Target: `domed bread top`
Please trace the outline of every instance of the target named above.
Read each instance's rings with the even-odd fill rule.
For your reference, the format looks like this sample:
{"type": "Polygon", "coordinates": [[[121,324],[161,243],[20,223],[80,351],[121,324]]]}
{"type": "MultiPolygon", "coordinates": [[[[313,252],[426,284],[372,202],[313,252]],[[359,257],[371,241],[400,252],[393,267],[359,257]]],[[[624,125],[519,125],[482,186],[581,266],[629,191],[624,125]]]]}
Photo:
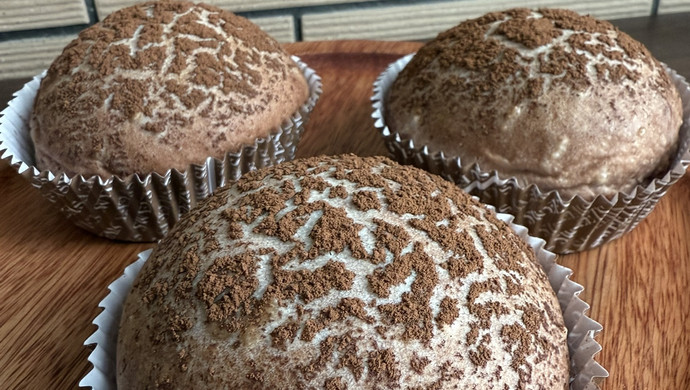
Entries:
{"type": "Polygon", "coordinates": [[[213,389],[386,388],[566,389],[569,363],[565,327],[557,299],[532,249],[492,212],[449,183],[420,169],[398,165],[382,157],[364,158],[348,155],[300,160],[249,173],[232,186],[224,188],[189,212],[160,243],[144,266],[126,300],[118,340],[117,357],[118,387],[129,389],[175,386],[213,389]]]}
{"type": "Polygon", "coordinates": [[[308,86],[300,69],[276,41],[246,19],[212,6],[173,1],[143,3],[114,12],[102,21],[82,31],[51,65],[38,93],[31,121],[31,128],[38,168],[71,173],[125,176],[132,173],[165,172],[171,168],[184,169],[191,163],[201,163],[210,156],[219,158],[277,130],[307,100],[308,86]]]}
{"type": "Polygon", "coordinates": [[[466,21],[443,33],[422,48],[399,75],[389,92],[385,108],[386,122],[390,129],[412,139],[417,147],[428,145],[431,152],[442,151],[448,156],[459,156],[464,166],[477,162],[483,171],[497,170],[502,178],[516,177],[522,185],[537,184],[541,190],[557,189],[565,198],[577,194],[586,198],[626,191],[668,167],[671,155],[676,151],[682,111],[679,95],[663,68],[642,45],[607,22],[563,10],[543,9],[536,11],[525,9],[513,9],[466,21]]]}

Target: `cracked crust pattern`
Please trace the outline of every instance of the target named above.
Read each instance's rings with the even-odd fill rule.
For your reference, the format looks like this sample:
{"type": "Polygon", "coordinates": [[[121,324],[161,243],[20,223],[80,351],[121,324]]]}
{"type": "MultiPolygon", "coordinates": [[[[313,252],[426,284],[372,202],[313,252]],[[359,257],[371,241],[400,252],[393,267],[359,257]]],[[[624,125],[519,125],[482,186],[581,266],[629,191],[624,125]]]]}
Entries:
{"type": "Polygon", "coordinates": [[[174,1],[144,3],[120,10],[81,32],[51,65],[38,93],[31,121],[31,133],[36,149],[37,167],[58,172],[100,176],[163,173],[172,168],[183,169],[190,163],[199,163],[209,156],[219,158],[273,132],[306,101],[308,93],[307,83],[299,68],[278,43],[246,19],[212,6],[174,1]]]}
{"type": "Polygon", "coordinates": [[[564,199],[578,194],[589,200],[599,194],[609,195],[628,190],[666,170],[676,147],[683,114],[680,97],[660,63],[642,45],[609,23],[564,10],[543,9],[537,10],[513,9],[468,20],[445,32],[419,50],[393,84],[385,102],[386,123],[391,130],[413,140],[417,148],[426,145],[431,152],[442,151],[448,156],[458,156],[467,167],[476,162],[486,173],[496,169],[502,178],[515,177],[521,185],[536,184],[543,191],[557,189],[564,199]]]}
{"type": "Polygon", "coordinates": [[[130,389],[193,385],[197,388],[296,389],[329,388],[385,388],[566,389],[569,376],[566,331],[558,302],[531,249],[491,212],[445,180],[415,168],[398,165],[383,157],[365,158],[349,155],[298,160],[247,174],[234,185],[222,189],[188,213],[160,243],[140,273],[125,304],[119,336],[117,358],[119,387],[130,389]]]}

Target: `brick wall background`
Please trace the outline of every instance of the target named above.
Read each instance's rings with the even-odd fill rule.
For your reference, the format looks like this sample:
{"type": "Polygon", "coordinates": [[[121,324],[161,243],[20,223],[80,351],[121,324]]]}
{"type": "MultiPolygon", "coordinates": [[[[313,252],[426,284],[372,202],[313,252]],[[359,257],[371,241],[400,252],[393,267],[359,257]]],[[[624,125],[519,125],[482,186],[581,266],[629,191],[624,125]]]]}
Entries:
{"type": "MultiPolygon", "coordinates": [[[[206,2],[232,11],[249,18],[282,43],[304,40],[356,39],[398,40],[412,40],[427,39],[465,19],[478,16],[489,11],[519,6],[530,7],[554,7],[569,8],[607,20],[650,15],[655,13],[690,12],[690,0],[536,0],[530,1],[508,0],[381,0],[377,1],[349,0],[206,0],[206,2]]],[[[116,9],[133,4],[142,0],[0,0],[0,79],[24,78],[40,73],[80,30],[100,20],[116,9]]]]}

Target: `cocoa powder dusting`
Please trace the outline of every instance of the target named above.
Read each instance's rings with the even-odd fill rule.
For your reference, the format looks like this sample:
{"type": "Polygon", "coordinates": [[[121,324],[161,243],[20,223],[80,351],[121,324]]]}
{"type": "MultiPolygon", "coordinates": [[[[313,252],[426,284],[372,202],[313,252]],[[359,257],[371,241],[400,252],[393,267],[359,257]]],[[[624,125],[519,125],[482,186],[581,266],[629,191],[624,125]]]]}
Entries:
{"type": "Polygon", "coordinates": [[[417,275],[412,284],[410,292],[404,293],[400,303],[379,305],[379,309],[386,320],[392,324],[402,324],[405,328],[403,339],[416,339],[427,343],[433,335],[433,323],[429,301],[438,281],[438,276],[432,259],[425,253],[423,244],[415,243],[414,249],[411,253],[401,256],[382,269],[378,269],[367,278],[374,292],[383,297],[388,297],[390,288],[403,282],[414,269],[417,275]]]}
{"type": "Polygon", "coordinates": [[[392,384],[397,383],[400,377],[400,371],[393,352],[387,348],[382,350],[377,350],[369,352],[367,363],[370,370],[371,374],[377,382],[388,383],[392,384]]]}
{"type": "MultiPolygon", "coordinates": [[[[412,168],[398,166],[386,159],[342,156],[296,161],[244,175],[231,194],[228,187],[219,190],[212,199],[201,202],[163,241],[160,246],[173,245],[183,258],[169,279],[156,279],[151,271],[143,272],[147,285],[142,296],[149,308],[159,305],[177,288],[179,305],[197,299],[205,309],[205,325],[237,337],[234,347],[237,351],[268,339],[263,357],[272,362],[244,358],[244,379],[255,386],[272,386],[268,374],[275,366],[289,367],[290,356],[279,362],[275,359],[288,351],[298,356],[304,348],[308,356],[285,377],[285,385],[297,388],[322,387],[342,390],[353,377],[358,387],[373,383],[388,388],[398,388],[410,370],[420,376],[432,374],[433,380],[422,388],[441,389],[463,376],[463,363],[485,368],[494,357],[488,332],[493,319],[511,313],[507,302],[502,302],[503,297],[523,294],[524,287],[513,278],[514,271],[524,276],[527,247],[512,240],[507,227],[452,185],[412,168]],[[450,360],[438,363],[423,355],[426,348],[443,348],[448,341],[437,339],[458,321],[464,305],[473,317],[460,352],[450,360]],[[494,268],[512,272],[471,282],[467,296],[449,292],[464,284],[471,273],[481,276],[494,268]],[[393,341],[408,343],[419,350],[409,357],[389,347],[393,341]],[[485,267],[482,253],[469,232],[474,230],[495,267],[485,267]],[[376,218],[361,220],[348,210],[376,210],[376,218]],[[444,260],[433,258],[428,251],[432,242],[448,257],[444,260]],[[467,225],[467,220],[493,221],[494,228],[467,225]],[[358,274],[354,265],[360,263],[374,270],[358,274]],[[438,296],[440,280],[446,280],[452,280],[438,296]],[[431,310],[434,297],[441,297],[437,311],[431,310]],[[343,208],[332,206],[329,201],[352,206],[343,208]],[[212,222],[206,219],[211,215],[219,216],[212,222]],[[410,290],[398,289],[407,282],[410,290]]],[[[523,304],[521,322],[502,326],[499,336],[512,358],[510,365],[524,380],[531,369],[526,359],[533,350],[547,350],[547,340],[536,335],[551,322],[554,312],[523,304]]],[[[156,344],[182,340],[194,323],[187,314],[171,308],[164,310],[166,326],[153,336],[156,344]]],[[[179,370],[189,371],[190,355],[188,350],[177,357],[179,370]]],[[[165,264],[158,254],[149,260],[158,268],[165,264]]],[[[222,379],[224,374],[215,371],[213,377],[222,379]]]]}
{"type": "Polygon", "coordinates": [[[316,191],[323,192],[331,186],[321,177],[319,176],[306,176],[300,179],[300,184],[303,189],[316,191]]]}
{"type": "Polygon", "coordinates": [[[479,327],[478,323],[471,323],[470,326],[470,331],[467,333],[466,338],[466,345],[469,346],[473,345],[477,340],[478,340],[480,327],[479,327]]]}
{"type": "MultiPolygon", "coordinates": [[[[91,137],[90,133],[96,131],[127,140],[130,132],[142,130],[156,134],[169,132],[177,134],[166,137],[151,137],[151,143],[175,146],[174,151],[188,146],[180,138],[193,135],[190,123],[201,117],[215,125],[229,122],[230,117],[237,122],[263,108],[250,100],[260,95],[275,97],[275,93],[270,90],[273,85],[284,85],[295,90],[292,79],[299,69],[280,45],[253,23],[222,9],[181,1],[149,1],[119,10],[81,32],[51,65],[35,104],[40,110],[66,116],[63,124],[47,124],[44,131],[49,142],[70,136],[77,137],[76,143],[87,143],[91,137]],[[86,122],[95,119],[108,124],[97,123],[95,127],[86,122]],[[196,109],[206,104],[204,111],[196,109]]],[[[126,176],[134,166],[153,163],[138,155],[128,155],[132,165],[111,173],[126,176]]],[[[69,155],[70,165],[86,160],[102,150],[94,148],[69,155]]],[[[207,153],[217,154],[220,147],[213,137],[208,137],[207,153]]]]}
{"type": "Polygon", "coordinates": [[[337,368],[346,368],[351,372],[355,379],[358,383],[363,376],[365,363],[364,358],[360,356],[357,344],[349,335],[343,335],[338,346],[338,350],[340,355],[340,359],[337,368]]]}
{"type": "Polygon", "coordinates": [[[349,247],[354,257],[360,259],[366,258],[367,254],[359,237],[358,232],[364,227],[354,222],[347,214],[345,210],[328,206],[324,208],[322,216],[312,230],[310,236],[314,242],[313,246],[321,253],[332,251],[338,253],[349,247]]]}
{"type": "MultiPolygon", "coordinates": [[[[477,229],[477,234],[480,238],[484,247],[488,254],[502,269],[507,270],[514,271],[521,275],[524,275],[525,269],[521,257],[530,252],[525,252],[522,247],[518,244],[519,239],[515,238],[513,234],[509,234],[504,230],[498,232],[479,228],[481,229],[477,229]]],[[[536,261],[532,254],[531,260],[536,261]]]]}
{"type": "Polygon", "coordinates": [[[415,354],[411,360],[410,361],[410,367],[413,371],[419,375],[423,373],[425,367],[431,363],[430,359],[426,357],[421,357],[415,354]]]}
{"type": "Polygon", "coordinates": [[[248,315],[253,312],[252,307],[254,303],[251,296],[258,285],[258,280],[255,274],[257,267],[257,262],[254,253],[250,251],[233,257],[220,257],[216,259],[206,272],[197,287],[197,296],[206,306],[209,321],[217,322],[222,327],[231,332],[239,331],[245,321],[255,321],[255,318],[243,319],[242,314],[248,315]]]}
{"type": "Polygon", "coordinates": [[[506,344],[512,349],[506,351],[512,353],[511,366],[512,368],[517,370],[526,363],[526,357],[530,349],[531,337],[523,327],[518,324],[512,324],[502,327],[501,334],[506,344]],[[516,350],[512,351],[513,347],[516,350]]]}
{"type": "Polygon", "coordinates": [[[518,19],[509,19],[499,25],[497,29],[497,33],[505,35],[510,40],[522,44],[528,48],[533,49],[548,43],[562,35],[561,31],[555,28],[553,21],[546,18],[535,19],[523,17],[518,19]]]}
{"type": "Polygon", "coordinates": [[[459,314],[458,304],[458,300],[447,296],[442,299],[440,306],[440,310],[436,318],[436,322],[440,324],[450,325],[458,318],[459,314]]]}
{"type": "Polygon", "coordinates": [[[366,314],[364,302],[356,298],[343,298],[337,306],[333,307],[328,307],[322,310],[317,317],[309,320],[305,322],[304,329],[301,336],[301,340],[306,341],[311,341],[317,333],[326,328],[329,324],[342,321],[349,317],[355,317],[367,323],[373,323],[373,318],[366,314]]]}
{"type": "Polygon", "coordinates": [[[491,358],[491,352],[484,344],[480,344],[475,351],[470,351],[469,354],[471,362],[476,366],[484,367],[491,358]]]}
{"type": "Polygon", "coordinates": [[[332,188],[331,189],[329,193],[329,197],[332,198],[340,198],[345,199],[348,195],[347,189],[344,186],[340,185],[332,188]]]}
{"type": "Polygon", "coordinates": [[[475,282],[470,285],[470,289],[467,297],[468,301],[467,305],[470,313],[476,316],[480,321],[480,325],[485,329],[488,327],[492,318],[509,313],[509,308],[499,301],[491,301],[484,303],[478,303],[474,302],[484,293],[489,293],[502,294],[502,288],[499,280],[494,278],[481,282],[475,282]]]}
{"type": "Polygon", "coordinates": [[[372,210],[377,210],[381,208],[380,202],[375,192],[369,191],[358,191],[353,194],[352,199],[354,205],[359,209],[363,211],[372,210]]]}
{"type": "Polygon", "coordinates": [[[271,335],[273,343],[273,347],[283,350],[286,350],[287,344],[293,341],[299,328],[299,324],[296,322],[288,322],[279,326],[271,332],[271,335]]]}
{"type": "Polygon", "coordinates": [[[160,333],[155,334],[153,342],[155,344],[160,344],[172,341],[177,343],[181,341],[184,333],[193,327],[193,322],[191,318],[182,315],[176,312],[172,309],[166,306],[165,305],[163,310],[165,321],[163,321],[163,328],[160,333]]]}
{"type": "Polygon", "coordinates": [[[200,272],[200,264],[201,260],[198,255],[199,245],[194,244],[185,252],[181,263],[178,269],[176,278],[177,286],[175,290],[175,297],[177,301],[191,298],[190,292],[193,290],[193,282],[200,272]]]}
{"type": "Polygon", "coordinates": [[[253,382],[263,383],[264,381],[263,375],[262,371],[254,370],[247,373],[246,378],[253,382]]]}
{"type": "Polygon", "coordinates": [[[441,265],[449,274],[453,278],[464,278],[471,273],[477,272],[481,272],[483,268],[483,259],[481,255],[474,245],[471,238],[468,233],[463,231],[457,234],[461,239],[455,242],[456,250],[457,255],[452,257],[441,265]]]}
{"type": "Polygon", "coordinates": [[[306,303],[323,296],[330,292],[331,289],[342,290],[348,290],[352,285],[354,273],[346,269],[342,262],[329,261],[324,266],[313,271],[302,270],[294,271],[288,271],[282,269],[273,261],[273,274],[274,282],[269,286],[264,294],[263,300],[279,299],[277,300],[290,300],[296,296],[298,296],[306,303]]]}
{"type": "MultiPolygon", "coordinates": [[[[470,99],[488,107],[501,96],[510,93],[515,104],[524,99],[534,99],[542,95],[546,88],[564,87],[582,91],[589,87],[593,81],[587,73],[588,64],[592,63],[597,67],[596,79],[619,83],[628,80],[635,82],[642,76],[635,61],[641,61],[660,70],[660,64],[654,59],[643,45],[607,22],[567,10],[553,9],[541,9],[534,11],[522,8],[492,13],[479,18],[467,20],[444,32],[422,47],[401,72],[391,88],[390,101],[400,99],[405,109],[410,110],[426,106],[425,102],[432,101],[430,93],[440,93],[448,99],[470,99]],[[421,92],[412,96],[397,96],[396,90],[406,85],[415,85],[421,92]],[[514,48],[514,43],[528,50],[551,46],[539,54],[519,54],[514,48]],[[595,56],[599,55],[618,62],[592,62],[585,53],[595,56]],[[464,80],[452,77],[455,71],[462,68],[471,72],[464,80]],[[447,89],[433,90],[425,87],[435,84],[453,87],[447,89]],[[524,64],[535,64],[540,73],[530,75],[530,69],[524,64]],[[559,39],[566,33],[571,34],[564,41],[559,39]],[[438,68],[450,71],[438,73],[438,68]],[[551,82],[546,83],[547,76],[551,82]]],[[[664,90],[669,86],[668,78],[661,74],[652,81],[664,90]]]]}
{"type": "Polygon", "coordinates": [[[386,249],[391,252],[395,257],[399,256],[402,250],[409,245],[411,237],[407,231],[403,228],[389,223],[381,219],[375,218],[373,220],[377,226],[374,233],[377,240],[377,247],[382,250],[386,249]]]}
{"type": "Polygon", "coordinates": [[[346,390],[347,388],[346,384],[343,381],[341,377],[333,377],[335,378],[330,378],[325,381],[324,386],[325,390],[346,390]]]}
{"type": "Polygon", "coordinates": [[[191,359],[191,355],[187,353],[186,349],[182,349],[178,354],[178,360],[179,364],[178,366],[181,372],[183,372],[187,371],[188,365],[191,359]]]}

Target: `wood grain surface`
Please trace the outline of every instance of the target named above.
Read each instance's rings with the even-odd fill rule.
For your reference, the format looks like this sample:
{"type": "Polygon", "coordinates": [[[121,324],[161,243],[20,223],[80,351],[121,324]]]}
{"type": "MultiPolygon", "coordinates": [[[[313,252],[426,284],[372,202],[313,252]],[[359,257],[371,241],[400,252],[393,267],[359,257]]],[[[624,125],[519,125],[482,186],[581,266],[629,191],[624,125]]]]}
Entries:
{"type": "MultiPolygon", "coordinates": [[[[136,254],[153,245],[113,242],[93,236],[71,225],[26,182],[10,169],[0,170],[0,389],[57,389],[76,388],[79,380],[92,368],[87,359],[90,350],[81,344],[96,328],[90,323],[99,312],[98,303],[107,293],[107,285],[122,274],[124,267],[136,259],[136,254]]],[[[574,270],[573,280],[585,286],[582,298],[592,306],[590,316],[605,327],[598,339],[604,349],[596,358],[612,375],[602,383],[602,389],[690,389],[690,244],[690,175],[685,175],[660,202],[652,214],[633,231],[620,239],[591,251],[561,257],[558,262],[574,270]]],[[[369,99],[374,79],[393,60],[418,48],[418,43],[351,41],[290,44],[287,49],[298,55],[323,77],[324,93],[313,114],[300,144],[299,157],[350,152],[362,155],[386,154],[386,150],[374,130],[369,99]]]]}

